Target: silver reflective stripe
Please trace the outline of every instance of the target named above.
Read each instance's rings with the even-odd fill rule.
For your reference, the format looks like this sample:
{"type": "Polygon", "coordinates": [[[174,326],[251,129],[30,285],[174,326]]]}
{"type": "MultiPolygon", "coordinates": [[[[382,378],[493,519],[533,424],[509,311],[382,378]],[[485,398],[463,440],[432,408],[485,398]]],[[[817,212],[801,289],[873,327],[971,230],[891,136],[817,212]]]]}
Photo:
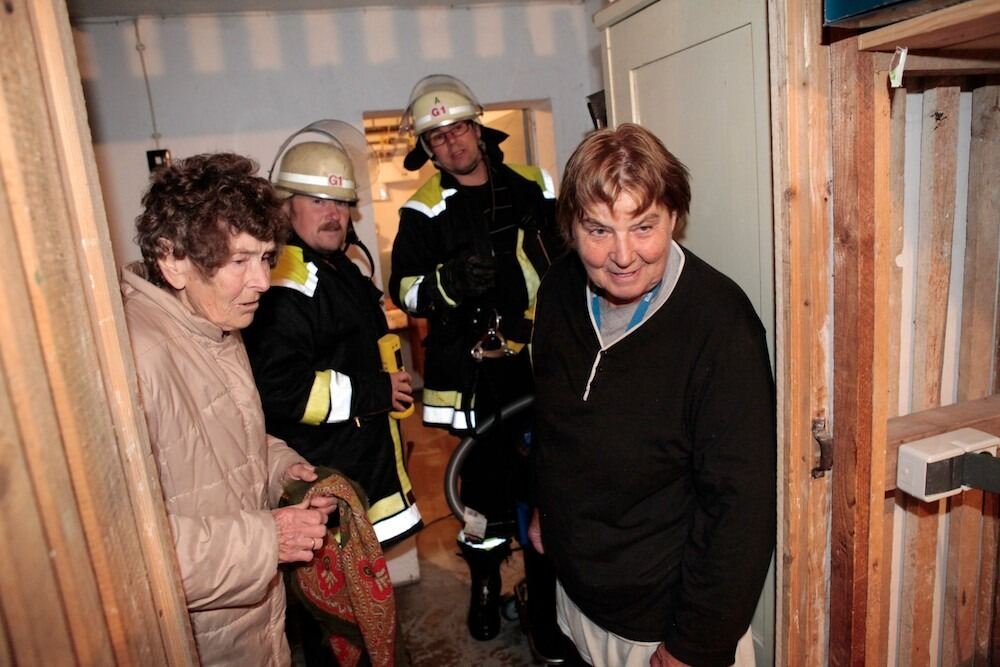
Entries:
{"type": "Polygon", "coordinates": [[[419,287],[425,278],[421,275],[414,283],[404,296],[404,305],[408,311],[413,312],[417,311],[418,307],[418,291],[419,287]]]}
{"type": "Polygon", "coordinates": [[[347,189],[352,189],[356,187],[354,181],[342,177],[339,184],[335,186],[329,182],[329,177],[317,176],[287,172],[279,172],[277,180],[306,185],[340,187],[347,189]]]}
{"type": "Polygon", "coordinates": [[[403,511],[391,517],[384,519],[373,524],[374,531],[377,539],[382,542],[402,534],[414,526],[422,519],[418,508],[413,504],[403,511]]]}
{"type": "Polygon", "coordinates": [[[543,192],[544,197],[547,199],[556,199],[554,184],[552,178],[546,170],[542,169],[541,171],[545,185],[543,192]]]}
{"type": "Polygon", "coordinates": [[[335,371],[331,371],[329,388],[330,396],[330,410],[327,419],[327,423],[338,423],[346,421],[350,418],[350,409],[353,390],[351,381],[349,376],[335,371]]]}
{"type": "Polygon", "coordinates": [[[445,210],[447,206],[446,200],[457,192],[457,189],[451,188],[441,190],[441,200],[432,206],[426,204],[415,199],[410,199],[404,204],[402,208],[408,208],[416,211],[430,218],[435,217],[445,210]]]}
{"type": "Polygon", "coordinates": [[[466,418],[466,412],[450,407],[441,407],[429,406],[425,404],[423,410],[423,421],[429,424],[442,425],[449,425],[453,428],[460,430],[475,428],[475,416],[474,412],[469,415],[471,418],[471,424],[466,418]]]}

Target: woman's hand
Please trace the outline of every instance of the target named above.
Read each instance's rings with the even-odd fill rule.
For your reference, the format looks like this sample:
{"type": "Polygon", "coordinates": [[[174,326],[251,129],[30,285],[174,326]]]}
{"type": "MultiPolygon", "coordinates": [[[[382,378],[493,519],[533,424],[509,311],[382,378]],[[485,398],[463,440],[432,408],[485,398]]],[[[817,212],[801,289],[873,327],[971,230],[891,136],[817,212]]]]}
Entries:
{"type": "MultiPolygon", "coordinates": [[[[326,535],[326,518],[329,513],[317,508],[310,508],[310,503],[317,499],[277,509],[271,512],[276,525],[278,546],[278,563],[307,562],[312,560],[314,551],[320,548],[326,535]]],[[[322,498],[332,503],[333,498],[322,498]]]]}
{"type": "Polygon", "coordinates": [[[412,379],[409,373],[405,371],[397,371],[389,373],[391,385],[391,397],[393,409],[400,412],[407,410],[413,402],[412,393],[412,379]]]}
{"type": "Polygon", "coordinates": [[[307,463],[299,462],[291,465],[286,469],[283,475],[283,481],[297,480],[301,481],[310,482],[317,480],[317,475],[315,471],[315,467],[307,463]]]}
{"type": "MultiPolygon", "coordinates": [[[[284,481],[296,479],[305,482],[315,482],[317,477],[315,466],[312,466],[307,463],[294,463],[285,470],[284,481]]],[[[326,519],[337,507],[337,499],[326,496],[313,496],[308,506],[323,513],[323,523],[326,524],[326,519]]]]}
{"type": "MultiPolygon", "coordinates": [[[[318,476],[315,471],[315,467],[307,463],[295,463],[288,467],[284,474],[284,481],[297,480],[308,482],[315,481],[318,476]]],[[[336,508],[336,499],[328,496],[314,496],[309,502],[308,507],[321,511],[324,515],[324,524],[327,518],[336,508]]]]}

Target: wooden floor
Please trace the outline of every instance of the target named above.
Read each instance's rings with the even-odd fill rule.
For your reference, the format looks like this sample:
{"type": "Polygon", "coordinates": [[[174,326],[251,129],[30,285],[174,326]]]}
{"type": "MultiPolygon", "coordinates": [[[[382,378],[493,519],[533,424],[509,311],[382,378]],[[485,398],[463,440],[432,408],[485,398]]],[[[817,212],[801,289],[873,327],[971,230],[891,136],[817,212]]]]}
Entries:
{"type": "Polygon", "coordinates": [[[459,574],[465,573],[464,562],[458,557],[455,539],[460,526],[459,521],[452,515],[445,499],[443,488],[444,473],[449,459],[459,439],[443,430],[424,426],[420,420],[419,410],[402,424],[402,433],[408,455],[408,470],[425,526],[417,536],[417,546],[420,559],[459,574]]]}

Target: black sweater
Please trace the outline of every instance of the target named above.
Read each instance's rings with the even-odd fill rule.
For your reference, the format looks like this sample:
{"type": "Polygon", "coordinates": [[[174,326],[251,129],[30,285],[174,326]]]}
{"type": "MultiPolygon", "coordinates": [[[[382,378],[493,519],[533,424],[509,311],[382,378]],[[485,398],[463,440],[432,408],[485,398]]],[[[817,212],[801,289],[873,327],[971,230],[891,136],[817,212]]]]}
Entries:
{"type": "Polygon", "coordinates": [[[662,641],[676,658],[694,665],[731,665],[737,641],[749,625],[765,577],[774,543],[776,512],[776,431],[774,390],[763,327],[744,293],[729,279],[686,250],[684,268],[669,299],[640,326],[603,351],[588,309],[585,272],[576,255],[565,258],[550,269],[539,290],[533,345],[536,392],[536,441],[533,476],[545,548],[568,595],[594,623],[634,641],[662,641]]]}

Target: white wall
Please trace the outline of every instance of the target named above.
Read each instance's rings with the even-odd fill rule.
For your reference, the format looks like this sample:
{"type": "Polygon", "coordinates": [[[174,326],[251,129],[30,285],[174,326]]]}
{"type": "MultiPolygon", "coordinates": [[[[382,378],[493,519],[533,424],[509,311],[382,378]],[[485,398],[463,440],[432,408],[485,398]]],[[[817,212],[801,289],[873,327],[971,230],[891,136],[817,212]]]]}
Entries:
{"type": "MultiPolygon", "coordinates": [[[[551,99],[559,168],[591,126],[585,97],[601,87],[599,37],[590,20],[601,0],[577,0],[450,7],[351,9],[295,13],[266,13],[138,19],[161,146],[169,149],[175,158],[206,151],[231,150],[253,156],[266,172],[280,143],[290,134],[318,118],[336,118],[361,128],[364,111],[403,108],[413,84],[423,75],[440,72],[454,74],[469,84],[483,103],[542,98],[551,99]]],[[[121,264],[139,258],[132,240],[133,224],[147,177],[146,151],[154,147],[151,117],[132,18],[116,21],[86,22],[73,27],[116,260],[121,264]]],[[[370,204],[361,207],[359,233],[370,248],[377,248],[370,204]]]]}

